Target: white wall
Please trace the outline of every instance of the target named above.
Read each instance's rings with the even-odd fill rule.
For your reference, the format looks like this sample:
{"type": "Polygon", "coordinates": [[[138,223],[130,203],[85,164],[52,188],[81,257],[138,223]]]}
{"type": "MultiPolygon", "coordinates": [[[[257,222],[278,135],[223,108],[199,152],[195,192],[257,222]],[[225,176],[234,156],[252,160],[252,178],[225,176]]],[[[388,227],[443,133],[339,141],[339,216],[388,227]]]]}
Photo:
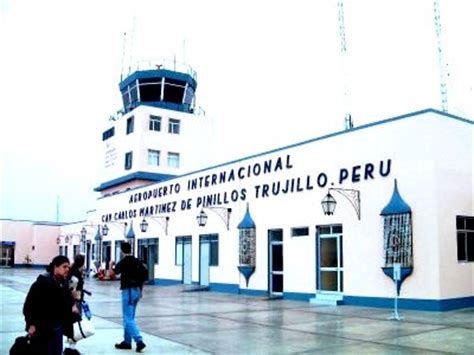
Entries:
{"type": "Polygon", "coordinates": [[[219,233],[219,267],[211,267],[210,283],[246,284],[237,271],[238,259],[238,225],[244,216],[247,202],[257,227],[257,261],[256,270],[249,283],[249,289],[267,290],[268,256],[267,229],[284,228],[284,292],[315,293],[315,225],[344,224],[344,295],[357,296],[392,297],[394,293],[393,283],[380,269],[384,265],[382,219],[380,212],[391,199],[395,177],[401,195],[411,207],[413,216],[414,272],[404,283],[401,296],[406,298],[431,299],[472,296],[473,265],[460,265],[456,259],[456,237],[454,225],[456,214],[473,215],[472,128],[469,124],[435,113],[430,112],[352,131],[217,167],[163,183],[98,200],[97,216],[110,214],[113,220],[115,212],[135,210],[134,226],[138,237],[160,237],[160,263],[155,272],[158,278],[181,280],[181,268],[174,265],[175,236],[193,235],[193,280],[197,282],[199,273],[199,234],[219,233]],[[188,180],[231,170],[271,160],[274,165],[280,157],[284,167],[278,171],[188,191],[188,180]],[[220,206],[232,208],[229,232],[220,218],[211,211],[206,211],[209,218],[206,227],[198,228],[195,217],[201,209],[196,204],[198,198],[209,194],[226,193],[247,189],[246,198],[220,206]],[[176,212],[157,214],[170,217],[168,236],[156,225],[145,235],[138,233],[138,226],[143,217],[138,216],[140,207],[177,202],[176,212]],[[351,205],[341,195],[333,194],[338,202],[334,216],[324,216],[320,204],[329,186],[361,190],[361,220],[359,221],[351,205]],[[267,197],[256,196],[256,186],[299,177],[304,187],[308,175],[313,189],[267,197]],[[178,183],[181,187],[181,192],[138,202],[129,202],[134,194],[178,183]],[[357,165],[356,172],[361,174],[359,181],[344,180],[340,185],[337,178],[342,168],[350,170],[357,165]],[[309,226],[310,236],[290,238],[290,228],[309,226]],[[384,178],[379,172],[380,161],[386,164],[390,158],[391,164],[390,174],[384,178]],[[323,188],[317,186],[316,179],[323,172],[328,176],[328,185],[323,188]],[[373,178],[364,179],[364,170],[367,164],[374,164],[373,178]],[[191,209],[180,210],[180,202],[191,198],[191,209]],[[291,167],[285,167],[288,158],[291,167]]]}

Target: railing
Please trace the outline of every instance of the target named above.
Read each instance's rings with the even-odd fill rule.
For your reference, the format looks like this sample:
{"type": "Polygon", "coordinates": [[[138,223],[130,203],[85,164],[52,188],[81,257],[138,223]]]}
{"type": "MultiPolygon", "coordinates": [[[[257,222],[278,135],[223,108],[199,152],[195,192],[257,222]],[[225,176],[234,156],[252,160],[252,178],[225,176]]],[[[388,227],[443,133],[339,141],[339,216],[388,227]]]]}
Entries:
{"type": "Polygon", "coordinates": [[[165,59],[161,58],[162,59],[155,59],[143,60],[137,61],[128,66],[128,68],[124,68],[122,73],[121,78],[123,78],[129,75],[138,70],[150,70],[165,69],[183,73],[190,75],[194,80],[197,80],[197,74],[195,70],[193,70],[191,66],[185,63],[174,60],[165,59]]]}

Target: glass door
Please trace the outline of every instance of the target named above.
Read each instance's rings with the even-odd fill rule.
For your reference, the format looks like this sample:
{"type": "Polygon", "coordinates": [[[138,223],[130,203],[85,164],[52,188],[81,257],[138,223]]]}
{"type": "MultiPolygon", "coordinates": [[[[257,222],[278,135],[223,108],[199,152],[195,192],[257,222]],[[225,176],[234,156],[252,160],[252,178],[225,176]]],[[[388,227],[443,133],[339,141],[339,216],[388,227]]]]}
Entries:
{"type": "Polygon", "coordinates": [[[273,229],[268,231],[268,239],[269,247],[268,251],[269,261],[269,297],[279,297],[283,296],[283,229],[273,229]]]}
{"type": "Polygon", "coordinates": [[[330,226],[319,226],[318,229],[318,278],[317,283],[319,292],[328,293],[343,293],[343,257],[342,253],[343,242],[342,225],[332,225],[330,226]]]}

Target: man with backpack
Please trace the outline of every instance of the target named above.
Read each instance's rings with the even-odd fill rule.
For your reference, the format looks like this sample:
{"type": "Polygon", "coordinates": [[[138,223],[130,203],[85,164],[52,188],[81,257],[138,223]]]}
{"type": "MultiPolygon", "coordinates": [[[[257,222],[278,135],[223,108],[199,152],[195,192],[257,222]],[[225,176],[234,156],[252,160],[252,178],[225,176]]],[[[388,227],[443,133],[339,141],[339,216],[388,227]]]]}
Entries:
{"type": "Polygon", "coordinates": [[[115,348],[120,349],[132,349],[132,339],[136,342],[136,351],[141,352],[146,346],[140,333],[140,331],[135,321],[136,308],[138,303],[142,296],[142,291],[143,285],[147,278],[147,270],[141,261],[131,254],[132,249],[128,241],[121,243],[121,250],[123,254],[123,258],[115,265],[114,274],[121,275],[120,282],[120,286],[122,301],[122,309],[124,333],[124,338],[122,342],[115,344],[115,348]]]}

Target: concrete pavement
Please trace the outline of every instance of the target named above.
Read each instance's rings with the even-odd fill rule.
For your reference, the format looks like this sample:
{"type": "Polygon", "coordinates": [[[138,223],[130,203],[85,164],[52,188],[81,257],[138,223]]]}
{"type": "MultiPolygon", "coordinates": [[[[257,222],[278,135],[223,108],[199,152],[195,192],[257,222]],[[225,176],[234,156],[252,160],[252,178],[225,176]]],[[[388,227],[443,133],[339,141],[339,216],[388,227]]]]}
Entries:
{"type": "MultiPolygon", "coordinates": [[[[388,320],[392,310],[385,309],[345,306],[319,306],[304,302],[280,300],[269,300],[260,298],[211,292],[184,292],[184,286],[145,286],[144,297],[137,308],[137,320],[147,346],[143,354],[311,354],[315,353],[328,354],[474,354],[474,308],[447,312],[399,311],[404,317],[403,321],[388,320]]],[[[97,334],[78,343],[77,348],[83,354],[133,354],[134,350],[115,350],[113,344],[122,340],[122,322],[118,282],[87,279],[86,286],[94,295],[88,299],[92,312],[97,334]]],[[[6,354],[16,337],[25,334],[22,307],[28,288],[42,269],[0,269],[0,354],[6,354]]]]}

